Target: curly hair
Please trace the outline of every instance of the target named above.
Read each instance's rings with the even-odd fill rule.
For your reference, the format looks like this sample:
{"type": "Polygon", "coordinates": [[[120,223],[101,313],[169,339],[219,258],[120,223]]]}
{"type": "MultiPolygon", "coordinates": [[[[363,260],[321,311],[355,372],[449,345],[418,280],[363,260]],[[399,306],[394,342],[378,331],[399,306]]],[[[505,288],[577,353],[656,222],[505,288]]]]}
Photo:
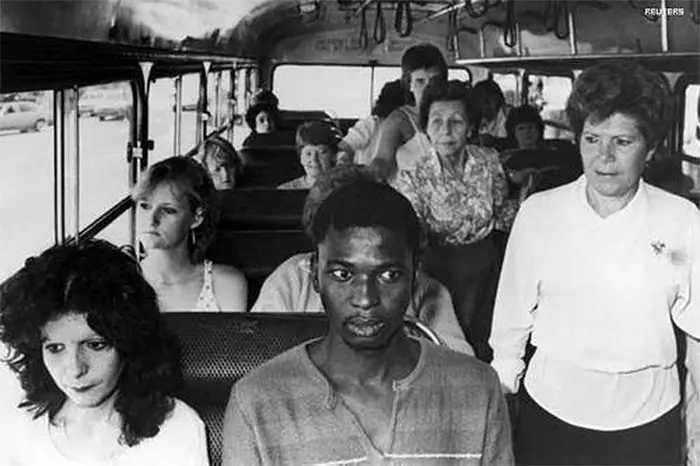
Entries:
{"type": "Polygon", "coordinates": [[[349,164],[345,164],[334,167],[329,172],[322,173],[310,189],[304,204],[302,218],[302,222],[306,233],[311,239],[311,224],[314,216],[319,207],[332,192],[345,185],[357,182],[380,182],[379,178],[367,167],[363,165],[349,164]]]}
{"type": "Polygon", "coordinates": [[[263,112],[267,112],[272,121],[275,129],[280,127],[280,115],[278,107],[267,101],[263,101],[253,105],[246,111],[245,120],[253,133],[256,133],[256,118],[259,113],[263,112]]]}
{"type": "Polygon", "coordinates": [[[188,201],[190,209],[193,213],[200,209],[203,220],[201,224],[194,229],[195,243],[188,243],[190,259],[193,263],[200,263],[204,258],[207,248],[213,239],[216,232],[220,214],[216,189],[207,171],[200,163],[189,157],[170,157],[151,166],[143,180],[138,184],[132,193],[132,200],[137,201],[146,197],[162,184],[168,183],[180,189],[188,201]]]}
{"type": "Polygon", "coordinates": [[[505,125],[508,139],[512,142],[515,142],[515,127],[520,124],[525,123],[532,123],[536,125],[540,141],[542,141],[544,133],[544,123],[539,113],[535,107],[526,105],[514,108],[509,112],[505,125]]]}
{"type": "Polygon", "coordinates": [[[317,246],[324,241],[330,229],[341,230],[354,227],[382,227],[405,236],[407,244],[414,258],[418,258],[421,254],[423,233],[421,225],[417,215],[410,201],[400,193],[384,182],[372,181],[356,181],[342,186],[332,192],[320,205],[311,220],[310,230],[312,243],[317,246]]]}
{"type": "Polygon", "coordinates": [[[616,62],[602,63],[585,69],[577,78],[566,105],[567,117],[578,139],[581,134],[585,123],[589,118],[600,122],[615,113],[621,113],[634,118],[649,148],[656,147],[665,139],[672,122],[673,104],[669,83],[661,73],[647,70],[634,61],[614,61],[616,62]]]}
{"type": "Polygon", "coordinates": [[[448,82],[432,81],[426,86],[421,104],[419,108],[419,124],[424,131],[426,130],[428,123],[430,109],[433,103],[438,102],[452,102],[456,101],[462,103],[468,122],[469,127],[473,132],[477,130],[481,121],[481,108],[478,104],[474,96],[474,91],[467,86],[464,82],[457,80],[452,80],[448,82]]]}
{"type": "Polygon", "coordinates": [[[492,98],[496,100],[499,108],[505,105],[505,97],[499,85],[493,79],[488,79],[479,82],[474,85],[473,89],[476,101],[481,105],[488,99],[492,98]]]}
{"type": "Polygon", "coordinates": [[[332,125],[324,121],[308,121],[301,124],[297,129],[295,140],[296,150],[299,154],[303,147],[310,145],[325,145],[329,147],[333,153],[337,153],[338,149],[338,145],[341,139],[339,131],[332,125]]]}
{"type": "Polygon", "coordinates": [[[386,83],[382,88],[372,109],[372,114],[382,119],[387,117],[392,111],[406,103],[406,97],[401,80],[394,80],[386,83]]]}
{"type": "Polygon", "coordinates": [[[201,162],[205,168],[208,168],[208,161],[210,158],[215,160],[224,162],[228,168],[233,170],[232,178],[236,181],[241,177],[244,168],[242,160],[231,143],[225,139],[219,136],[214,136],[205,140],[200,147],[201,158],[201,162]]]}
{"type": "Polygon", "coordinates": [[[19,377],[26,396],[19,406],[33,412],[35,419],[47,413],[51,422],[67,400],[66,396],[56,384],[44,364],[42,353],[42,332],[48,322],[72,314],[84,315],[89,326],[115,348],[124,364],[117,386],[115,408],[122,418],[120,441],[130,447],[158,434],[161,425],[174,406],[171,396],[179,383],[178,349],[173,338],[166,330],[158,305],[156,293],[143,277],[137,261],[106,241],[92,240],[80,245],[57,246],[26,262],[24,267],[0,287],[0,338],[12,349],[7,364],[19,377]]]}

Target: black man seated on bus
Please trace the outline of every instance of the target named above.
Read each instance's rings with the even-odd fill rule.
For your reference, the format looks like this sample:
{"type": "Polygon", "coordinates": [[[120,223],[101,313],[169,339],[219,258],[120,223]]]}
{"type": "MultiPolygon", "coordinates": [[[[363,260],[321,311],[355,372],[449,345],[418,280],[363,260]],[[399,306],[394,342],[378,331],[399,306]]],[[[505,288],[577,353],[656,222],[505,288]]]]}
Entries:
{"type": "Polygon", "coordinates": [[[415,283],[422,235],[420,223],[409,201],[385,183],[359,182],[337,189],[322,204],[312,219],[314,283],[329,319],[328,334],[297,346],[255,369],[233,386],[225,415],[223,465],[389,464],[411,462],[423,465],[454,463],[513,465],[510,425],[506,405],[496,374],[485,364],[472,357],[436,345],[424,339],[414,339],[403,333],[403,323],[415,283]]]}
{"type": "Polygon", "coordinates": [[[335,166],[337,162],[338,146],[340,139],[340,134],[331,124],[321,121],[310,121],[300,125],[296,133],[296,150],[305,173],[304,175],[279,185],[277,189],[296,190],[309,190],[317,178],[335,166]]]}
{"type": "MultiPolygon", "coordinates": [[[[286,260],[269,275],[263,284],[256,302],[250,312],[296,312],[323,313],[323,307],[319,293],[313,288],[311,268],[312,252],[303,252],[295,255],[286,260]]],[[[428,325],[449,348],[474,356],[474,351],[466,339],[457,319],[449,292],[442,284],[422,271],[417,272],[415,286],[407,314],[428,325]]],[[[344,164],[336,167],[319,177],[310,190],[304,205],[302,220],[307,234],[311,237],[312,218],[323,201],[335,190],[345,185],[363,181],[377,181],[376,175],[364,166],[353,164],[344,164]]]]}
{"type": "Polygon", "coordinates": [[[425,88],[431,80],[436,79],[447,80],[448,72],[446,60],[438,48],[430,44],[420,44],[409,48],[403,55],[401,60],[402,76],[402,82],[410,102],[393,111],[382,123],[377,134],[377,142],[376,154],[373,158],[370,165],[382,180],[390,180],[394,178],[398,170],[411,170],[419,159],[430,150],[430,143],[424,131],[420,127],[418,113],[421,99],[425,88]]]}

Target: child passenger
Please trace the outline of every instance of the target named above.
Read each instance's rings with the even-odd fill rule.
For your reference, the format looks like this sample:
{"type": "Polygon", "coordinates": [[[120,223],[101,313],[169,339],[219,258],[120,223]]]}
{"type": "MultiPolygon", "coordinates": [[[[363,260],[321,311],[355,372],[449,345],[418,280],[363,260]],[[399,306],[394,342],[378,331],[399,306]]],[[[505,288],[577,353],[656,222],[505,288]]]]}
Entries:
{"type": "Polygon", "coordinates": [[[29,261],[25,267],[5,283],[0,290],[0,339],[12,351],[5,361],[17,375],[24,390],[24,398],[20,405],[31,416],[22,416],[22,422],[4,435],[0,464],[31,466],[129,465],[169,466],[208,466],[204,425],[194,410],[172,396],[178,381],[177,359],[172,340],[166,331],[155,292],[142,276],[137,262],[114,246],[104,241],[91,241],[81,245],[58,246],[29,261]]]}
{"type": "Polygon", "coordinates": [[[306,122],[299,126],[296,135],[296,148],[306,175],[278,185],[278,189],[297,190],[305,190],[310,189],[320,175],[328,171],[336,165],[339,140],[339,134],[330,124],[319,121],[306,122]]]}

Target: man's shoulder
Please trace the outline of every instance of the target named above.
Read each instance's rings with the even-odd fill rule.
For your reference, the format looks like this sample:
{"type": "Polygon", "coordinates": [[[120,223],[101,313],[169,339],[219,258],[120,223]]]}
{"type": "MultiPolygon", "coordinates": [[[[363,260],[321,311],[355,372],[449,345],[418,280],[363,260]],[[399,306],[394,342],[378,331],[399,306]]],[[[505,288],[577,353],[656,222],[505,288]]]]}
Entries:
{"type": "Polygon", "coordinates": [[[431,344],[427,344],[423,346],[427,352],[426,357],[426,366],[429,372],[435,372],[429,376],[432,378],[436,377],[440,379],[450,380],[449,385],[458,385],[481,386],[487,389],[491,389],[499,384],[497,375],[490,365],[483,362],[472,356],[452,350],[444,346],[439,346],[431,344]]]}
{"type": "Polygon", "coordinates": [[[308,363],[304,359],[308,341],[290,349],[280,354],[252,370],[237,382],[234,386],[235,394],[240,403],[244,403],[263,398],[272,399],[282,395],[292,393],[300,387],[311,386],[312,378],[308,369],[308,363]]]}

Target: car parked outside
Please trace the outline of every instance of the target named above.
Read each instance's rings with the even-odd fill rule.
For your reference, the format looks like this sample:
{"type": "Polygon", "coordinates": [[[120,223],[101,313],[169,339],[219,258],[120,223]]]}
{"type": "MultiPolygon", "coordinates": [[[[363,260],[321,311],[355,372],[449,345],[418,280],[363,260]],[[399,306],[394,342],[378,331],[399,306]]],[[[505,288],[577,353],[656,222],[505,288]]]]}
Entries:
{"type": "Polygon", "coordinates": [[[0,103],[0,131],[14,130],[18,130],[22,132],[33,131],[41,131],[49,125],[53,123],[51,115],[45,109],[33,102],[27,101],[12,101],[10,102],[4,102],[0,103]]]}

